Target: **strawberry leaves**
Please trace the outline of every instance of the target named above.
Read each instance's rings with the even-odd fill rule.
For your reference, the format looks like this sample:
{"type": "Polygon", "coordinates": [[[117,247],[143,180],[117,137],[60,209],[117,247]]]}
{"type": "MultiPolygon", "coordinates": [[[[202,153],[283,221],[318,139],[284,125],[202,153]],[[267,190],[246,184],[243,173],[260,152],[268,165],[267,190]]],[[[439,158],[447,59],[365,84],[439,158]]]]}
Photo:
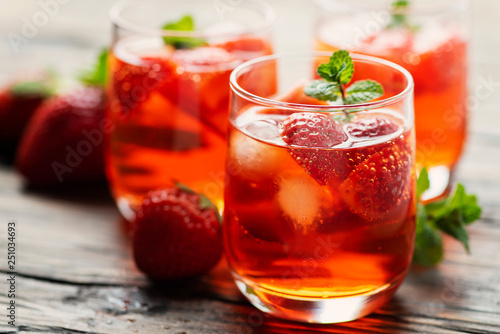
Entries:
{"type": "Polygon", "coordinates": [[[216,205],[205,195],[201,193],[198,193],[193,190],[189,187],[188,186],[176,181],[177,182],[174,182],[178,189],[190,194],[194,194],[198,195],[199,199],[198,206],[201,210],[213,209],[216,213],[216,216],[220,224],[222,224],[222,218],[216,205]]]}
{"type": "Polygon", "coordinates": [[[311,81],[304,89],[305,94],[320,100],[334,102],[340,99],[344,105],[357,104],[370,101],[384,95],[383,87],[377,82],[372,80],[366,80],[356,81],[346,89],[344,86],[350,83],[354,72],[354,64],[349,54],[346,50],[341,50],[334,53],[330,58],[328,63],[320,64],[317,69],[317,73],[323,79],[311,81]]]}
{"type": "Polygon", "coordinates": [[[82,72],[78,78],[81,82],[87,85],[104,87],[106,82],[108,53],[107,49],[103,49],[99,54],[96,62],[93,68],[82,72]]]}
{"type": "MultiPolygon", "coordinates": [[[[475,195],[467,194],[463,185],[459,183],[452,194],[443,200],[425,205],[419,202],[417,209],[417,219],[416,240],[413,261],[418,264],[426,266],[435,265],[441,261],[443,254],[443,247],[441,237],[438,231],[441,231],[451,236],[461,242],[468,253],[470,253],[469,238],[465,226],[479,219],[481,215],[481,208],[477,203],[477,199],[475,195]]],[[[430,187],[427,170],[423,168],[417,182],[417,195],[419,199],[421,194],[430,187]]]]}

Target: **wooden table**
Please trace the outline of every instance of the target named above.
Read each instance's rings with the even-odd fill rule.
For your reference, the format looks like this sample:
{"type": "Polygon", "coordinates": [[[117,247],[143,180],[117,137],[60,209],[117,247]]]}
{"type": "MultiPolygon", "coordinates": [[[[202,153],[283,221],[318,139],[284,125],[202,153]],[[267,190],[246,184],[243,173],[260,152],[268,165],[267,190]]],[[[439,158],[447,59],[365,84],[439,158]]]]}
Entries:
{"type": "MultiPolygon", "coordinates": [[[[412,270],[393,300],[379,311],[358,321],[336,325],[301,325],[268,317],[251,306],[238,294],[223,265],[204,279],[160,285],[151,284],[135,267],[131,258],[128,232],[115,207],[104,184],[92,185],[82,188],[41,191],[24,187],[21,179],[7,163],[0,166],[0,332],[35,333],[311,333],[319,332],[338,333],[500,333],[500,95],[498,91],[500,80],[500,47],[498,14],[500,6],[495,0],[476,2],[471,93],[480,85],[483,79],[495,82],[488,97],[472,95],[478,102],[472,118],[468,148],[459,168],[457,179],[478,196],[484,209],[483,219],[469,228],[472,252],[470,257],[456,241],[445,238],[446,256],[441,265],[425,270],[412,270]],[[15,220],[17,229],[16,319],[17,329],[7,326],[6,309],[8,305],[9,274],[6,260],[7,222],[15,220]]],[[[59,65],[68,72],[90,58],[96,47],[107,40],[101,36],[109,32],[104,13],[113,1],[90,1],[85,5],[76,2],[67,4],[49,27],[33,40],[19,56],[2,48],[0,69],[3,77],[13,69],[34,63],[55,62],[54,53],[59,52],[59,65]],[[78,18],[82,22],[97,21],[84,31],[67,22],[78,18]],[[66,56],[80,60],[74,67],[66,56]],[[77,36],[78,43],[68,41],[67,36],[77,36]],[[57,44],[57,40],[67,40],[67,46],[57,44]]],[[[312,11],[306,2],[277,0],[271,2],[283,17],[278,23],[278,51],[309,47],[303,43],[310,32],[312,11]],[[290,15],[299,15],[304,19],[303,26],[290,25],[290,15]]],[[[16,3],[0,0],[0,6],[9,6],[10,20],[0,22],[2,33],[17,27],[20,14],[31,11],[16,3]]],[[[4,40],[0,46],[7,46],[4,40]]]]}

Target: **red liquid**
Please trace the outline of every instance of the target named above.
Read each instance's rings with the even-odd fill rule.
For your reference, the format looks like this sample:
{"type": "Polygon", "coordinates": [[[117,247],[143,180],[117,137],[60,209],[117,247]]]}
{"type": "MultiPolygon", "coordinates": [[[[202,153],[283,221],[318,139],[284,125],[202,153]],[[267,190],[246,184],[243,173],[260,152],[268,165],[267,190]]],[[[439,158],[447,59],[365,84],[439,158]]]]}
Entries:
{"type": "MultiPolygon", "coordinates": [[[[413,76],[415,83],[415,124],[417,144],[416,158],[419,165],[428,167],[445,166],[451,170],[457,162],[462,152],[466,137],[467,107],[466,101],[467,95],[467,43],[458,31],[436,27],[431,31],[422,27],[420,32],[413,33],[403,28],[384,30],[373,36],[367,38],[357,45],[350,47],[348,51],[385,58],[406,68],[413,76]]],[[[337,50],[344,47],[339,43],[335,43],[334,39],[326,41],[319,37],[316,42],[316,50],[326,51],[337,50]]],[[[356,75],[365,78],[369,77],[368,73],[363,73],[358,69],[356,75]]],[[[321,35],[325,36],[326,29],[321,35]]]]}
{"type": "MultiPolygon", "coordinates": [[[[266,290],[271,295],[296,298],[332,298],[360,295],[393,285],[399,285],[410,265],[414,244],[415,222],[415,193],[414,170],[412,166],[412,135],[410,130],[404,130],[403,121],[399,119],[400,132],[370,141],[357,140],[352,137],[349,145],[320,150],[329,152],[335,172],[326,185],[320,185],[293,159],[286,146],[271,128],[287,116],[270,114],[267,108],[262,115],[251,109],[239,115],[230,129],[227,169],[231,177],[227,180],[224,239],[227,259],[235,274],[248,285],[266,290]],[[371,170],[379,176],[374,180],[365,177],[361,170],[371,170]],[[388,184],[383,183],[387,180],[393,180],[388,184]]],[[[267,300],[279,309],[279,302],[267,300]]],[[[373,117],[370,113],[358,117],[373,117]]]]}
{"type": "Polygon", "coordinates": [[[107,162],[107,173],[113,193],[122,211],[128,216],[127,209],[123,210],[123,206],[134,209],[148,191],[170,185],[177,181],[205,194],[221,208],[224,178],[229,92],[229,76],[232,69],[244,60],[271,53],[270,45],[266,41],[256,38],[244,38],[217,45],[189,50],[173,50],[153,42],[121,41],[114,47],[110,60],[110,83],[108,90],[110,104],[108,115],[115,126],[108,139],[107,162]]]}

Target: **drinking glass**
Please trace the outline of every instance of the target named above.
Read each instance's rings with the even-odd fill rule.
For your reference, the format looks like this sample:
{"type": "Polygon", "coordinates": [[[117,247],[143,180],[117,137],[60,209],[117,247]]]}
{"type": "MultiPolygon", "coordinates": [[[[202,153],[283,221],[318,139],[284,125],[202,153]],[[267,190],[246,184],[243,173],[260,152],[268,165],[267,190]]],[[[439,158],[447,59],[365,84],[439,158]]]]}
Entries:
{"type": "Polygon", "coordinates": [[[129,220],[134,220],[136,209],[147,192],[154,189],[171,186],[178,182],[206,195],[222,210],[222,200],[227,129],[229,90],[229,75],[236,66],[247,60],[272,53],[270,35],[274,17],[273,9],[261,1],[254,0],[226,3],[197,0],[130,0],[119,3],[113,7],[110,16],[113,23],[113,42],[110,49],[107,93],[109,100],[107,116],[111,120],[112,130],[107,139],[106,155],[107,175],[113,195],[122,215],[129,220]]]}
{"type": "MultiPolygon", "coordinates": [[[[385,95],[375,101],[353,105],[331,105],[306,96],[303,92],[304,83],[317,77],[313,69],[317,64],[328,62],[331,52],[315,52],[265,56],[245,63],[236,68],[231,75],[230,125],[226,166],[225,206],[223,231],[226,257],[238,288],[260,310],[282,318],[307,322],[326,323],[349,321],[370,313],[389,300],[403,280],[411,263],[415,233],[415,153],[413,107],[413,82],[410,74],[400,66],[385,60],[361,55],[352,55],[355,66],[355,80],[371,79],[383,84],[385,95]],[[347,136],[343,143],[329,147],[318,145],[312,140],[306,145],[287,145],[280,132],[292,115],[306,119],[310,117],[326,117],[338,124],[347,136]],[[391,123],[391,132],[358,135],[353,129],[361,123],[366,124],[391,123]],[[277,82],[277,94],[261,94],[263,85],[272,85],[277,82]],[[272,76],[268,81],[262,80],[256,86],[255,77],[272,76]]],[[[318,127],[318,133],[327,131],[318,127]]]]}
{"type": "Polygon", "coordinates": [[[384,58],[405,67],[413,76],[415,84],[415,122],[417,146],[416,155],[418,168],[427,167],[432,187],[422,196],[426,200],[437,199],[449,191],[454,170],[463,151],[466,138],[468,104],[467,95],[467,51],[469,36],[469,0],[428,0],[408,1],[408,7],[397,7],[394,0],[315,0],[317,8],[317,22],[315,30],[315,49],[323,51],[329,50],[346,49],[350,51],[384,58]]]}

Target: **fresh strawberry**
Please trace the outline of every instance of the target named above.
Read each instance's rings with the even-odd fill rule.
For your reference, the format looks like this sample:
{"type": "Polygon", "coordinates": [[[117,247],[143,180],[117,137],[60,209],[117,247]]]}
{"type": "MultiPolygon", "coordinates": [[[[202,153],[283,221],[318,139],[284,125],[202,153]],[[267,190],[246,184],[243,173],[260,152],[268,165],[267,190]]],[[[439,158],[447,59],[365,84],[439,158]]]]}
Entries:
{"type": "Polygon", "coordinates": [[[175,66],[166,59],[159,57],[141,57],[136,64],[128,63],[116,57],[110,57],[111,78],[114,100],[110,104],[119,106],[122,116],[125,117],[136,109],[142,102],[146,101],[149,96],[153,91],[160,90],[169,90],[172,83],[172,75],[175,70],[175,66]]]}
{"type": "Polygon", "coordinates": [[[354,137],[374,137],[387,135],[396,132],[399,128],[398,126],[386,117],[363,117],[350,122],[346,127],[346,129],[349,134],[354,137]]]}
{"type": "Polygon", "coordinates": [[[193,49],[189,49],[175,50],[170,60],[177,65],[177,69],[173,85],[166,85],[162,92],[173,102],[188,113],[202,120],[204,124],[210,127],[217,132],[224,136],[227,131],[227,122],[228,116],[227,111],[229,100],[229,77],[232,69],[241,62],[224,49],[216,47],[201,47],[193,49]]]}
{"type": "Polygon", "coordinates": [[[367,159],[357,165],[340,187],[340,193],[345,202],[349,205],[351,211],[371,221],[383,218],[387,219],[404,217],[411,199],[411,177],[412,173],[411,166],[411,151],[404,139],[398,138],[397,140],[387,143],[379,144],[378,152],[369,156],[367,159]]]}
{"type": "Polygon", "coordinates": [[[173,187],[167,189],[157,190],[149,193],[138,210],[136,220],[134,224],[133,249],[134,256],[137,267],[151,278],[158,279],[167,279],[187,277],[206,273],[217,263],[222,253],[222,239],[221,228],[216,207],[205,197],[182,187],[173,187]]]}
{"type": "Polygon", "coordinates": [[[288,146],[288,151],[296,161],[300,165],[321,185],[325,185],[330,177],[335,172],[336,162],[335,156],[338,152],[326,150],[349,139],[341,127],[332,119],[325,114],[313,113],[294,113],[283,121],[280,125],[280,133],[283,140],[288,146]]]}
{"type": "Polygon", "coordinates": [[[103,122],[104,114],[104,93],[101,88],[93,87],[83,87],[65,95],[55,96],[46,101],[38,108],[27,126],[22,139],[20,143],[16,159],[16,167],[27,179],[31,184],[40,185],[48,185],[77,180],[84,181],[103,177],[103,159],[102,142],[109,125],[103,122]]]}
{"type": "Polygon", "coordinates": [[[226,42],[219,45],[218,46],[233,54],[237,58],[244,61],[247,61],[260,56],[267,55],[272,53],[272,49],[268,42],[261,38],[251,37],[242,37],[235,40],[231,40],[226,42]]]}
{"type": "Polygon", "coordinates": [[[18,78],[12,83],[0,90],[0,142],[9,145],[15,146],[20,138],[25,127],[35,110],[40,105],[44,99],[50,95],[52,86],[52,76],[45,72],[33,72],[18,78]]]}

